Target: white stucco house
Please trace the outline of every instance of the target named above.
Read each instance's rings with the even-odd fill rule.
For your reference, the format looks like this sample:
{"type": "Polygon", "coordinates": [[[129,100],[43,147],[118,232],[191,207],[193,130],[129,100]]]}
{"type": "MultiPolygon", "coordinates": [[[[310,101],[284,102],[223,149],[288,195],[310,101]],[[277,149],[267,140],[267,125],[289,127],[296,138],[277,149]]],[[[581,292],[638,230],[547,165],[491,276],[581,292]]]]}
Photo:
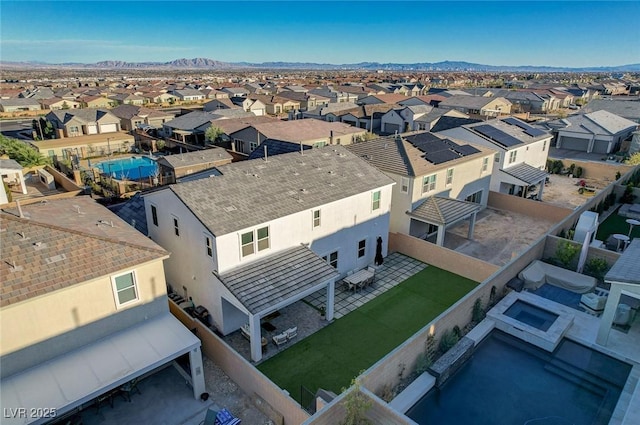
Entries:
{"type": "Polygon", "coordinates": [[[326,319],[333,319],[334,282],[349,271],[365,268],[374,262],[377,237],[383,237],[382,254],[386,256],[393,181],[375,168],[340,146],[325,147],[219,166],[220,175],[178,184],[144,195],[149,236],[172,254],[165,267],[167,282],[180,294],[207,308],[218,331],[226,335],[239,329],[248,322],[250,326],[252,360],[257,361],[262,358],[260,322],[262,318],[319,290],[327,290],[326,319]]]}
{"type": "Polygon", "coordinates": [[[489,148],[452,141],[427,132],[421,132],[381,138],[349,146],[348,149],[379,169],[396,182],[393,189],[390,224],[390,231],[407,234],[443,245],[446,228],[465,220],[469,220],[469,239],[473,238],[473,229],[477,212],[485,208],[487,204],[495,150],[489,148]]]}
{"type": "Polygon", "coordinates": [[[547,175],[545,168],[552,137],[550,133],[533,127],[522,121],[513,117],[508,117],[461,126],[436,133],[478,145],[489,147],[496,150],[490,190],[514,195],[542,200],[543,189],[547,175]]]}

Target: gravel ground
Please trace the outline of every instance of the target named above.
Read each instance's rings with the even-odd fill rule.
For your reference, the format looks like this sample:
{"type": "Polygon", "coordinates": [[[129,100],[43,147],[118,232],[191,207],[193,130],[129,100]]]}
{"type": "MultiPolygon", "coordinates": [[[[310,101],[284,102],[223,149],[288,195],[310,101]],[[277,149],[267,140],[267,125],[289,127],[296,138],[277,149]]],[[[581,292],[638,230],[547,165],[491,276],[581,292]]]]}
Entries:
{"type": "Polygon", "coordinates": [[[595,187],[598,191],[607,186],[610,182],[601,180],[591,179],[573,178],[562,175],[553,174],[549,176],[550,183],[546,185],[543,191],[543,202],[571,209],[573,209],[587,202],[595,193],[586,191],[583,195],[578,193],[579,185],[580,180],[584,180],[587,186],[595,187]]]}

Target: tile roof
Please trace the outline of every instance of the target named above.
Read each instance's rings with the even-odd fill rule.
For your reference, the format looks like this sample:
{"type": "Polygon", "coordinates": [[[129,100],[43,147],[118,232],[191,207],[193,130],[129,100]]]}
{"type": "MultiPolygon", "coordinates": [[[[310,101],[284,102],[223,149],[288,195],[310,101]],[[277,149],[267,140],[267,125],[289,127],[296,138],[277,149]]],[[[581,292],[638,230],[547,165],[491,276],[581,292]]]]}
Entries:
{"type": "Polygon", "coordinates": [[[86,197],[64,199],[22,206],[25,218],[16,217],[15,211],[0,213],[0,230],[2,237],[0,272],[0,303],[2,307],[126,269],[168,256],[166,251],[149,239],[143,237],[133,228],[108,210],[86,197]]]}
{"type": "Polygon", "coordinates": [[[431,130],[431,131],[435,133],[440,131],[444,131],[449,129],[459,127],[464,125],[476,123],[481,122],[481,120],[469,118],[464,118],[451,116],[447,116],[443,114],[431,130]]]}
{"type": "Polygon", "coordinates": [[[523,163],[501,170],[505,173],[522,181],[530,185],[539,183],[546,178],[548,174],[544,171],[525,163],[523,163]]]}
{"type": "Polygon", "coordinates": [[[425,152],[415,147],[411,140],[416,137],[423,138],[430,138],[434,140],[451,140],[426,132],[404,134],[402,137],[389,136],[350,145],[346,148],[382,171],[407,176],[423,176],[431,174],[436,171],[445,168],[493,153],[490,149],[480,146],[472,145],[480,152],[447,161],[437,165],[425,159],[425,152]]]}
{"type": "Polygon", "coordinates": [[[197,151],[179,154],[163,156],[157,160],[157,163],[164,166],[175,169],[210,163],[213,167],[227,163],[231,161],[233,157],[223,148],[217,147],[197,151]]]}
{"type": "Polygon", "coordinates": [[[496,100],[501,99],[507,103],[511,103],[503,98],[490,97],[486,97],[466,95],[454,95],[444,100],[439,103],[439,107],[443,107],[447,106],[452,107],[456,107],[473,108],[480,109],[484,107],[491,102],[496,100]]]}
{"type": "MultiPolygon", "coordinates": [[[[264,151],[266,146],[267,152],[267,156],[269,157],[282,154],[296,152],[300,152],[301,147],[300,144],[284,141],[270,139],[266,139],[253,151],[251,153],[247,159],[251,160],[256,159],[264,158],[264,151]]],[[[301,149],[305,150],[312,149],[312,146],[303,144],[301,149]]]]}
{"type": "MultiPolygon", "coordinates": [[[[277,119],[266,116],[256,116],[252,114],[254,116],[250,116],[238,118],[233,118],[221,120],[216,120],[214,125],[219,128],[223,130],[225,134],[231,134],[257,123],[272,122],[277,121],[277,119]]],[[[214,114],[221,111],[213,111],[214,114]]]]}
{"type": "Polygon", "coordinates": [[[622,254],[607,273],[603,279],[607,282],[622,282],[636,284],[640,284],[640,261],[637,260],[640,259],[640,238],[634,238],[622,254]]]}
{"type": "Polygon", "coordinates": [[[149,234],[147,226],[144,200],[140,192],[138,192],[131,198],[124,203],[109,207],[110,210],[124,221],[128,223],[146,237],[149,234]]]}
{"type": "Polygon", "coordinates": [[[193,111],[186,114],[173,119],[164,123],[165,126],[176,129],[185,130],[194,130],[199,127],[215,119],[212,112],[193,111]]]}
{"type": "Polygon", "coordinates": [[[268,311],[282,302],[302,294],[320,285],[326,285],[329,280],[336,278],[339,274],[334,268],[308,248],[302,245],[297,247],[290,248],[223,273],[219,277],[222,282],[243,305],[251,313],[255,314],[268,311]]]}
{"type": "Polygon", "coordinates": [[[164,190],[172,190],[215,236],[220,236],[312,208],[392,184],[393,181],[363,160],[350,153],[343,147],[334,145],[305,151],[303,155],[297,152],[270,157],[267,162],[261,159],[242,161],[218,167],[223,176],[173,185],[164,190]]]}
{"type": "Polygon", "coordinates": [[[590,113],[602,110],[606,111],[621,117],[640,122],[640,101],[617,100],[605,99],[593,99],[579,111],[582,113],[590,113]]]}
{"type": "Polygon", "coordinates": [[[436,196],[433,196],[426,199],[411,211],[407,211],[408,215],[427,222],[440,225],[445,225],[454,223],[469,216],[475,212],[477,212],[481,209],[481,205],[476,203],[449,198],[436,196]]]}
{"type": "Polygon", "coordinates": [[[0,158],[0,169],[7,170],[17,170],[22,171],[23,167],[16,161],[12,159],[0,158]]]}
{"type": "Polygon", "coordinates": [[[253,124],[252,126],[264,136],[271,139],[295,142],[300,142],[329,137],[332,132],[334,136],[338,136],[361,133],[365,130],[338,122],[329,122],[310,118],[299,120],[269,122],[253,124]]]}

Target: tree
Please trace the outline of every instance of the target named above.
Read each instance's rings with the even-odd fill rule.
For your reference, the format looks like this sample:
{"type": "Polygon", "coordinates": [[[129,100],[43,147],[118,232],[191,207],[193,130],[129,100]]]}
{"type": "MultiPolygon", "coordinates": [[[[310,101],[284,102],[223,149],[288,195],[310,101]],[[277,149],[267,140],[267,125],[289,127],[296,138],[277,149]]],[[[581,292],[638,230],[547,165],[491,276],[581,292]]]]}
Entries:
{"type": "Polygon", "coordinates": [[[555,255],[556,257],[565,268],[567,268],[580,251],[582,247],[578,244],[572,243],[566,240],[563,240],[558,243],[555,255]]]}
{"type": "Polygon", "coordinates": [[[640,152],[639,152],[632,154],[625,162],[626,165],[640,165],[640,152]]]}
{"type": "Polygon", "coordinates": [[[221,128],[220,128],[216,126],[212,125],[205,130],[205,139],[210,142],[215,143],[219,142],[224,132],[221,128]]]}
{"type": "Polygon", "coordinates": [[[352,380],[352,386],[351,390],[343,399],[342,403],[345,410],[345,417],[341,424],[344,425],[366,425],[371,423],[365,416],[368,410],[372,407],[373,401],[360,391],[360,380],[356,378],[352,380]]]}
{"type": "Polygon", "coordinates": [[[50,164],[50,159],[42,155],[41,153],[31,146],[21,141],[0,135],[0,154],[5,154],[19,163],[22,167],[29,167],[50,164]]]}

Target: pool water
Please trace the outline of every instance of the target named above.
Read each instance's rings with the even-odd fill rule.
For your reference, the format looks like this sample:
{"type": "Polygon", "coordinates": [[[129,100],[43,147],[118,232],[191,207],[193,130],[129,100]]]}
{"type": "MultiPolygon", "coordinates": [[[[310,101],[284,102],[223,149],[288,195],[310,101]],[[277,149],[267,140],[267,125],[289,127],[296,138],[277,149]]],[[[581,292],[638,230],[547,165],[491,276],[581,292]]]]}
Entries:
{"type": "Polygon", "coordinates": [[[546,332],[559,316],[556,314],[520,300],[516,300],[503,314],[535,328],[546,332]]]}
{"type": "Polygon", "coordinates": [[[405,414],[419,424],[456,424],[493,425],[497,424],[530,425],[596,425],[608,423],[632,366],[564,338],[552,354],[497,330],[493,330],[480,344],[469,361],[440,388],[433,388],[405,414]]]}
{"type": "Polygon", "coordinates": [[[140,157],[133,157],[121,159],[106,161],[95,164],[96,168],[100,169],[102,173],[108,174],[117,179],[122,180],[126,179],[131,180],[137,180],[157,174],[158,167],[155,161],[148,157],[142,156],[140,157]]]}

